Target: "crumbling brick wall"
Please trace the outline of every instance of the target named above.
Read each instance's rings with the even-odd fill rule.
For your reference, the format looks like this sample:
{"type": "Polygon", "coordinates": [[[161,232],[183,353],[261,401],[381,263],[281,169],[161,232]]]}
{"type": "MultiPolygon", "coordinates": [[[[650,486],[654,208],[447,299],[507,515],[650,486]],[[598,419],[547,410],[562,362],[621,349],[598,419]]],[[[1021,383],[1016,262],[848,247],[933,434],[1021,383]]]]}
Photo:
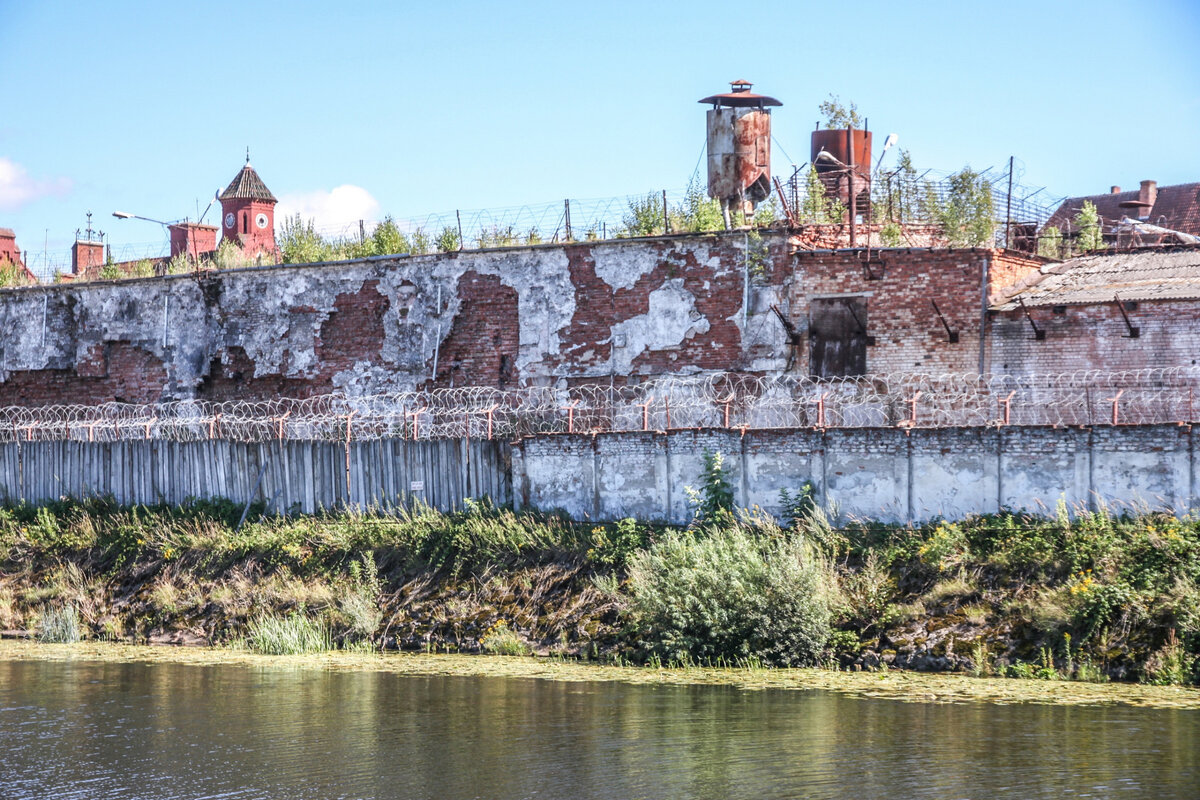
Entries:
{"type": "MultiPolygon", "coordinates": [[[[326,264],[267,266],[195,275],[0,290],[0,405],[122,400],[144,402],[186,398],[255,399],[337,392],[360,394],[436,387],[550,385],[639,381],[652,376],[722,371],[807,374],[810,367],[809,328],[813,300],[858,297],[868,335],[874,338],[865,355],[866,371],[970,372],[979,369],[986,270],[998,261],[993,250],[877,249],[864,267],[864,250],[805,250],[801,240],[784,232],[734,232],[484,250],[326,264]],[[932,307],[933,298],[959,339],[952,343],[932,307]]],[[[991,275],[1011,278],[1026,266],[1012,259],[991,275]]]]}

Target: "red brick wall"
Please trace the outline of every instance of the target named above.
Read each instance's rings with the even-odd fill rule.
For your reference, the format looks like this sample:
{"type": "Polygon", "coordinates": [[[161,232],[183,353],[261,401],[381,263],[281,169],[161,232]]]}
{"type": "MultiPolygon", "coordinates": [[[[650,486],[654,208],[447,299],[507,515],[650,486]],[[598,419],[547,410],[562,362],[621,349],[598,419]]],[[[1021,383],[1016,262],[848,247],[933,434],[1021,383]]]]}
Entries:
{"type": "Polygon", "coordinates": [[[217,227],[190,223],[169,226],[170,238],[170,252],[172,257],[183,253],[194,259],[201,255],[215,250],[217,246],[217,227]]]}
{"type": "Polygon", "coordinates": [[[516,290],[503,284],[498,276],[481,274],[469,269],[458,280],[457,291],[460,307],[447,336],[441,345],[437,361],[437,376],[432,385],[440,387],[475,385],[510,387],[517,385],[516,363],[519,345],[518,318],[518,296],[516,290]]]}
{"type": "Polygon", "coordinates": [[[94,345],[84,351],[73,369],[48,369],[10,372],[7,379],[0,386],[0,399],[4,405],[37,406],[63,404],[98,404],[111,401],[130,402],[153,402],[164,399],[167,377],[164,364],[152,354],[128,342],[112,341],[94,345]]]}
{"type": "Polygon", "coordinates": [[[1002,289],[1009,287],[1034,274],[1047,262],[1011,251],[996,251],[990,263],[989,270],[989,285],[988,290],[989,304],[999,302],[1002,298],[1002,289]]]}
{"type": "MultiPolygon", "coordinates": [[[[843,295],[863,297],[867,306],[867,333],[875,337],[876,344],[867,348],[867,372],[872,373],[907,372],[975,372],[979,370],[981,347],[980,328],[984,261],[991,256],[991,251],[979,249],[943,250],[884,250],[873,251],[873,256],[883,261],[864,267],[865,251],[800,251],[795,256],[789,296],[789,319],[802,333],[807,328],[811,299],[843,295]],[[930,301],[935,301],[952,329],[958,332],[958,342],[952,344],[930,301]]],[[[796,355],[797,372],[807,373],[810,354],[806,336],[796,355]]]]}

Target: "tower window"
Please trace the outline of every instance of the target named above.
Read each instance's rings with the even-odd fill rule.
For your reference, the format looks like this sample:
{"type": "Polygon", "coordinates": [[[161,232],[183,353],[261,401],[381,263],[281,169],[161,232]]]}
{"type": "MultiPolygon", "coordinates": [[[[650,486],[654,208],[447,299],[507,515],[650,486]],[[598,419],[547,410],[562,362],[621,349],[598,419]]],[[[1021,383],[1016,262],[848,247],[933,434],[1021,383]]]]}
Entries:
{"type": "Polygon", "coordinates": [[[241,216],[242,226],[242,233],[244,234],[248,233],[248,214],[244,211],[241,216]]]}

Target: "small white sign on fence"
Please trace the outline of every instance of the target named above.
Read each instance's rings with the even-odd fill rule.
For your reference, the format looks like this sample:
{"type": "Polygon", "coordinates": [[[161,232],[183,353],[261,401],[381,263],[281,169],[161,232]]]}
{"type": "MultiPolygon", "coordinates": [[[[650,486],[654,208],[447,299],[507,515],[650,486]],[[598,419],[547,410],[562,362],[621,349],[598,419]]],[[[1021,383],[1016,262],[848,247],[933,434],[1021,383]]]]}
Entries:
{"type": "Polygon", "coordinates": [[[423,480],[415,480],[410,482],[410,492],[423,492],[425,488],[423,480]]]}

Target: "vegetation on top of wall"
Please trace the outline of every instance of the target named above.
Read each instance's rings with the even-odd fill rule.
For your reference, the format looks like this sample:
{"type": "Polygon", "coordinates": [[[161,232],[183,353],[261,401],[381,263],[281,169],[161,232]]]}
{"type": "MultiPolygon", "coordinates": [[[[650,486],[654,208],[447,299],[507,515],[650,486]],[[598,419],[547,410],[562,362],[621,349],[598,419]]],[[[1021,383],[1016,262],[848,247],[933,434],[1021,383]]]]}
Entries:
{"type": "Polygon", "coordinates": [[[31,285],[35,283],[21,266],[13,262],[6,260],[0,261],[0,287],[13,287],[18,286],[31,285]]]}
{"type": "Polygon", "coordinates": [[[968,167],[946,178],[947,190],[943,197],[930,191],[927,202],[928,208],[950,246],[990,246],[994,241],[996,227],[995,212],[991,185],[986,178],[968,167]]]}
{"type": "Polygon", "coordinates": [[[1074,218],[1074,223],[1078,230],[1078,234],[1075,243],[1078,250],[1082,252],[1104,249],[1103,232],[1099,215],[1095,205],[1091,202],[1085,200],[1080,210],[1074,218]]]}
{"type": "MultiPolygon", "coordinates": [[[[694,178],[689,183],[681,202],[674,205],[664,203],[664,195],[652,192],[643,197],[633,197],[628,200],[626,212],[623,216],[623,229],[615,233],[619,237],[651,236],[662,235],[668,232],[668,223],[670,233],[696,233],[724,230],[724,220],[719,202],[709,197],[703,184],[694,178]]],[[[754,218],[753,224],[767,225],[774,219],[772,211],[763,211],[763,216],[754,218]]],[[[748,223],[741,217],[730,222],[736,227],[748,223]]]]}

